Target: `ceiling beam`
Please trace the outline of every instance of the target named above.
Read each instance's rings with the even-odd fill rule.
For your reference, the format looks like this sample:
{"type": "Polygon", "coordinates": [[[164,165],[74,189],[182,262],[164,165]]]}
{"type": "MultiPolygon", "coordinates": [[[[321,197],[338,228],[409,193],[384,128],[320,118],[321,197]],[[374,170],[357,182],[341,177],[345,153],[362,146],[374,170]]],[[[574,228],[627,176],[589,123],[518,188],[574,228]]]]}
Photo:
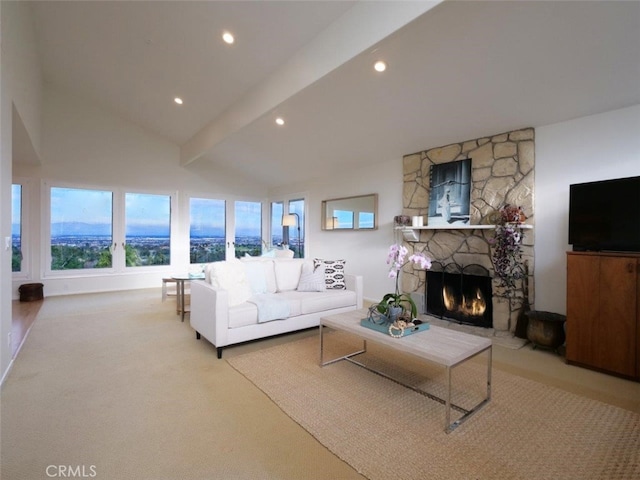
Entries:
{"type": "Polygon", "coordinates": [[[226,138],[274,109],[283,102],[421,15],[444,0],[432,1],[359,1],[355,5],[276,71],[265,81],[254,88],[240,100],[211,122],[180,147],[180,164],[185,166],[198,159],[226,138]]]}

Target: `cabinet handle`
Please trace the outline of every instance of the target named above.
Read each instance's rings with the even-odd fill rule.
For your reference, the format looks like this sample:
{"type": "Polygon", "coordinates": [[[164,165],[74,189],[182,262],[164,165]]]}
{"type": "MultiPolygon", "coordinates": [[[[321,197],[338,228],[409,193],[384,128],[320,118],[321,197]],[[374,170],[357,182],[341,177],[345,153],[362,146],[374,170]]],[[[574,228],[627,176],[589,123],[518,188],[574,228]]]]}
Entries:
{"type": "Polygon", "coordinates": [[[634,266],[635,264],[631,262],[630,261],[627,265],[628,273],[634,273],[634,266]]]}

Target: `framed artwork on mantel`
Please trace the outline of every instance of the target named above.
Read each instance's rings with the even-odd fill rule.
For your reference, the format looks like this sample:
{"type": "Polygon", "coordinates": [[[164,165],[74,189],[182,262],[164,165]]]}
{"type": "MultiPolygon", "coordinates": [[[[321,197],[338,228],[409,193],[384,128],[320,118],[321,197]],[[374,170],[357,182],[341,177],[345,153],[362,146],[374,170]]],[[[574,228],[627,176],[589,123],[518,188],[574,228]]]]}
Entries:
{"type": "Polygon", "coordinates": [[[441,226],[469,225],[470,221],[471,186],[471,158],[440,164],[432,165],[430,169],[430,190],[428,216],[428,226],[441,226]]]}

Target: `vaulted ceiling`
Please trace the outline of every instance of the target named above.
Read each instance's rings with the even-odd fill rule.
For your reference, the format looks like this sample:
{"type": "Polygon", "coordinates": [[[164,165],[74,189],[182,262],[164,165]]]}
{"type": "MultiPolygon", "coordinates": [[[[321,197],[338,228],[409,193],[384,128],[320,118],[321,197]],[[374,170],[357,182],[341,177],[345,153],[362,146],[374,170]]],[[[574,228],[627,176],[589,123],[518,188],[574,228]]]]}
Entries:
{"type": "Polygon", "coordinates": [[[518,128],[545,125],[640,103],[640,2],[594,1],[446,1],[442,2],[342,1],[264,1],[63,2],[55,1],[32,2],[39,53],[45,81],[96,104],[181,146],[181,165],[202,161],[236,170],[270,187],[335,174],[342,169],[398,158],[418,150],[518,128]],[[236,36],[234,45],[226,45],[220,37],[226,29],[236,36]],[[388,64],[384,73],[374,72],[373,63],[380,59],[388,64]],[[275,124],[276,115],[286,120],[282,127],[275,124]],[[174,104],[174,97],[182,97],[183,105],[174,104]]]}

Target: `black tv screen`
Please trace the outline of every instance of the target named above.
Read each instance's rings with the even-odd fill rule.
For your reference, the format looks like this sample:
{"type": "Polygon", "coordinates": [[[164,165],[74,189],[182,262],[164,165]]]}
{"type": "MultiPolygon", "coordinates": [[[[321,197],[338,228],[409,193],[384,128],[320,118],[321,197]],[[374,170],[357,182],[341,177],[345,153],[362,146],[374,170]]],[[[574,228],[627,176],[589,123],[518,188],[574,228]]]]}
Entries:
{"type": "Polygon", "coordinates": [[[569,244],[573,245],[573,251],[605,251],[640,252],[640,177],[633,177],[577,184],[570,185],[569,223],[569,244]]]}

